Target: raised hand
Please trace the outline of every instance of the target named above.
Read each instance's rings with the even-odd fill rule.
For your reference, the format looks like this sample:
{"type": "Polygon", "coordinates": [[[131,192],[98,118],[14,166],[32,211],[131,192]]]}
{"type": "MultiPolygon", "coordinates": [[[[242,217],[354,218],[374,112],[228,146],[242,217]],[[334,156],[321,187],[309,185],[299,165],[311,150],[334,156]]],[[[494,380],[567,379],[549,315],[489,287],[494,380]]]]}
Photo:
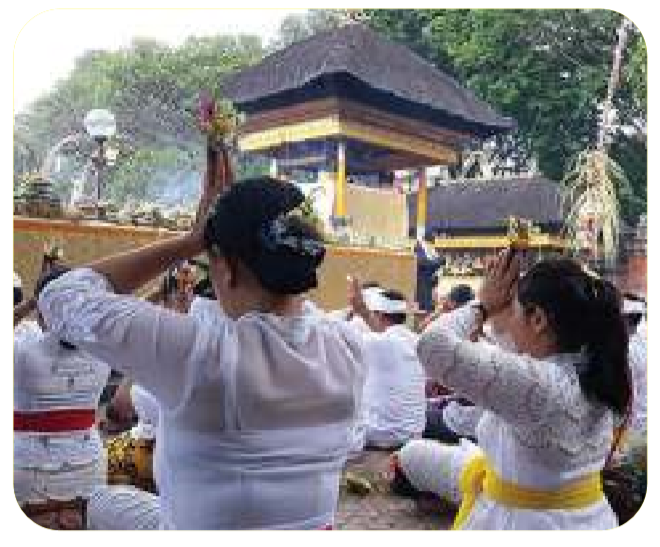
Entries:
{"type": "Polygon", "coordinates": [[[501,252],[493,262],[489,265],[485,276],[478,294],[478,299],[486,309],[489,315],[494,314],[506,307],[514,297],[516,287],[520,274],[520,256],[512,249],[508,249],[501,252]]]}
{"type": "Polygon", "coordinates": [[[357,315],[362,315],[368,310],[364,299],[360,281],[357,277],[347,276],[348,286],[348,304],[352,311],[357,315]]]}
{"type": "Polygon", "coordinates": [[[234,181],[234,176],[227,148],[223,145],[217,146],[213,146],[209,143],[207,150],[207,164],[206,171],[204,176],[202,189],[198,206],[194,231],[199,234],[203,233],[203,228],[211,207],[215,202],[218,196],[227,191],[231,186],[234,181]]]}

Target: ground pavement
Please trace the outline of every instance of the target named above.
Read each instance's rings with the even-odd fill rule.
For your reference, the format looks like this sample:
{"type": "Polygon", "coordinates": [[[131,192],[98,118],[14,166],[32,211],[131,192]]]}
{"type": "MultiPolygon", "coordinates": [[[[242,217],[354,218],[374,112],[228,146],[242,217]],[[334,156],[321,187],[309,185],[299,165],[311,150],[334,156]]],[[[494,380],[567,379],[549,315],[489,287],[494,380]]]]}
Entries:
{"type": "Polygon", "coordinates": [[[414,500],[393,495],[390,490],[389,452],[363,452],[360,459],[348,464],[342,484],[335,524],[335,528],[341,530],[442,530],[450,528],[454,514],[420,506],[414,500]],[[368,481],[372,488],[372,492],[357,494],[346,482],[347,474],[368,481]]]}

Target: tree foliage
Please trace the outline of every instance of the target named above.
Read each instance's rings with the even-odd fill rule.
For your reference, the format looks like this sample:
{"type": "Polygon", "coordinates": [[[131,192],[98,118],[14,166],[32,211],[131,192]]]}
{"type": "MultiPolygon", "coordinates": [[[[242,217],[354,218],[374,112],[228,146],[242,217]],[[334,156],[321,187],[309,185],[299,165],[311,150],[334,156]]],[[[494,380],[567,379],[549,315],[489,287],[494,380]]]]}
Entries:
{"type": "Polygon", "coordinates": [[[53,178],[60,189],[67,189],[66,179],[71,179],[90,167],[89,158],[95,147],[84,134],[83,121],[87,111],[96,108],[108,108],[116,115],[118,136],[109,145],[119,150],[116,166],[106,169],[107,195],[122,203],[127,197],[142,199],[154,194],[158,181],[166,175],[190,179],[184,174],[198,170],[202,161],[203,139],[196,126],[195,111],[198,92],[204,88],[216,94],[221,81],[233,71],[259,61],[263,55],[261,40],[254,36],[221,36],[205,38],[190,37],[181,46],[174,48],[151,40],[135,39],[129,48],[112,51],[88,51],[78,59],[71,74],[15,118],[14,170],[16,176],[23,172],[41,168],[47,153],[65,136],[79,133],[81,139],[62,148],[70,157],[63,170],[53,178]]]}
{"type": "MultiPolygon", "coordinates": [[[[580,152],[595,143],[599,118],[598,108],[605,95],[620,14],[605,10],[502,10],[465,9],[401,10],[360,10],[368,25],[406,45],[466,86],[501,113],[518,120],[518,132],[498,138],[498,153],[520,169],[534,158],[543,174],[559,181],[580,152]]],[[[203,142],[192,115],[199,89],[217,90],[218,84],[231,72],[259,61],[265,54],[323,30],[343,24],[356,10],[311,10],[305,14],[289,16],[282,22],[277,39],[265,49],[257,36],[192,37],[176,48],[146,39],[136,39],[129,48],[113,51],[90,51],[80,58],[71,74],[14,119],[14,174],[40,168],[49,149],[64,137],[83,130],[83,117],[91,108],[109,108],[116,114],[119,139],[113,144],[121,151],[116,166],[107,172],[108,193],[121,202],[129,195],[139,197],[157,194],[155,187],[166,175],[187,181],[201,167],[203,142]]],[[[610,151],[629,179],[634,192],[621,205],[625,216],[634,217],[643,209],[646,198],[646,131],[647,57],[644,38],[634,29],[624,56],[621,84],[614,99],[620,129],[616,135],[610,151]]],[[[83,139],[59,176],[64,181],[85,168],[92,145],[83,139]]],[[[254,174],[266,171],[268,162],[245,156],[239,160],[239,174],[254,174]]]]}
{"type": "Polygon", "coordinates": [[[320,9],[312,9],[302,14],[294,14],[286,16],[280,25],[277,38],[269,45],[269,50],[275,50],[280,49],[307,38],[319,32],[340,26],[346,21],[346,10],[320,9]]]}
{"type": "MultiPolygon", "coordinates": [[[[606,10],[504,10],[460,9],[456,10],[367,10],[369,24],[396,40],[403,42],[444,71],[452,75],[500,112],[517,120],[519,128],[516,134],[505,138],[508,142],[508,155],[523,163],[534,156],[542,173],[559,181],[580,152],[596,142],[600,103],[605,97],[620,14],[606,10]]],[[[621,128],[613,151],[618,162],[630,171],[628,175],[637,197],[646,196],[646,151],[625,128],[646,126],[646,49],[642,35],[636,28],[623,59],[623,79],[614,100],[621,128]]]]}

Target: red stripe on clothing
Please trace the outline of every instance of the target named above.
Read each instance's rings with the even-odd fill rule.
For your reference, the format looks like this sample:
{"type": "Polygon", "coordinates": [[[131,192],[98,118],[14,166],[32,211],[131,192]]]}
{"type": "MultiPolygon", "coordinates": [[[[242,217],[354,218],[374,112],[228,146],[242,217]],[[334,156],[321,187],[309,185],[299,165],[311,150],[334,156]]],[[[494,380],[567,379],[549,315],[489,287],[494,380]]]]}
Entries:
{"type": "Polygon", "coordinates": [[[36,411],[14,411],[14,431],[45,433],[52,433],[72,431],[85,430],[92,428],[95,424],[96,418],[96,411],[93,409],[64,409],[62,410],[36,411]]]}

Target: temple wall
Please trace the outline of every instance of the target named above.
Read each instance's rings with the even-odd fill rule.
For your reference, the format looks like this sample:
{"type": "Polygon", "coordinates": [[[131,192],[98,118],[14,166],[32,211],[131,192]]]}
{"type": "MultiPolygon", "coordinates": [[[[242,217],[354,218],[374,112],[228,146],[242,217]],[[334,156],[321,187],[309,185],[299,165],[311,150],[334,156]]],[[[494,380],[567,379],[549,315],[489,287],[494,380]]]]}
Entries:
{"type": "Polygon", "coordinates": [[[406,205],[406,196],[391,190],[385,190],[363,187],[348,183],[346,196],[347,214],[352,220],[351,229],[364,236],[377,236],[386,240],[397,241],[407,240],[408,228],[408,217],[406,205]]]}
{"type": "MultiPolygon", "coordinates": [[[[75,265],[83,264],[94,259],[175,235],[173,232],[151,228],[129,227],[92,223],[14,217],[14,269],[22,278],[27,294],[31,294],[39,271],[44,243],[59,243],[63,248],[66,262],[75,265]]],[[[340,308],[346,306],[347,292],[346,275],[353,274],[364,280],[375,280],[386,286],[400,290],[410,298],[414,297],[415,261],[413,254],[364,248],[328,247],[327,257],[320,271],[319,284],[321,288],[312,292],[312,298],[321,306],[327,309],[340,308]]]]}

